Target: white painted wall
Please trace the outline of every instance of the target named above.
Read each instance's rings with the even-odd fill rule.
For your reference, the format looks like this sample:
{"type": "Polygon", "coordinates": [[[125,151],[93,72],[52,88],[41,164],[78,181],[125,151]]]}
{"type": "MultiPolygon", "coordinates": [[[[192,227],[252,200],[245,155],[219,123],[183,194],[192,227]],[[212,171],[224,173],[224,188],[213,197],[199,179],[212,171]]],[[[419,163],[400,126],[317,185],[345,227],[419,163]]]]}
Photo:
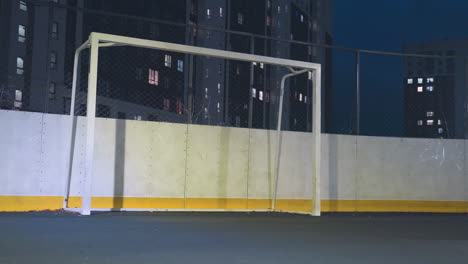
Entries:
{"type": "MultiPolygon", "coordinates": [[[[97,119],[96,148],[92,196],[160,197],[177,198],[272,198],[274,186],[276,131],[247,129],[108,119],[97,119]]],[[[468,180],[466,156],[468,149],[464,140],[451,140],[363,137],[323,134],[321,199],[360,200],[414,200],[437,201],[468,201],[468,180]]],[[[0,115],[0,196],[61,196],[64,192],[64,184],[67,174],[68,145],[70,133],[68,116],[1,110],[0,115]]],[[[284,132],[278,198],[283,199],[312,199],[312,135],[308,133],[284,132]]],[[[80,179],[84,172],[85,119],[80,116],[77,123],[78,128],[75,147],[71,191],[71,196],[80,196],[80,179]]]]}

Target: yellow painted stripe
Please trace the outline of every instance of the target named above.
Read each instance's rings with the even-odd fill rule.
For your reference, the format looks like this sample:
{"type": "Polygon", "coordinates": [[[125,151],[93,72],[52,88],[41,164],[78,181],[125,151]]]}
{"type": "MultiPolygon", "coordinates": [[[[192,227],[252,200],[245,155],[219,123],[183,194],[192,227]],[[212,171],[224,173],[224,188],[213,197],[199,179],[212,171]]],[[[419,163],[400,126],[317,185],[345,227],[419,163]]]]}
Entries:
{"type": "Polygon", "coordinates": [[[321,211],[324,212],[421,212],[444,213],[468,213],[468,202],[462,201],[425,201],[403,200],[321,200],[321,211]]]}
{"type": "Polygon", "coordinates": [[[312,211],[312,200],[300,199],[278,199],[276,202],[276,210],[293,211],[312,211]]]}
{"type": "MultiPolygon", "coordinates": [[[[262,210],[271,209],[271,199],[215,198],[160,198],[138,197],[92,197],[92,208],[113,208],[146,209],[156,208],[165,209],[209,209],[254,210],[262,210]]],[[[322,212],[422,212],[445,213],[468,213],[468,202],[462,201],[421,201],[399,200],[321,200],[322,212]]],[[[59,196],[0,196],[0,211],[6,212],[17,211],[54,210],[62,208],[63,197],[59,196]]],[[[278,199],[276,205],[276,209],[287,211],[312,211],[312,200],[302,199],[278,199]]],[[[69,202],[69,208],[81,208],[82,197],[70,197],[69,202]]]]}
{"type": "Polygon", "coordinates": [[[247,201],[249,211],[250,210],[262,210],[271,209],[272,199],[248,199],[247,201]]]}
{"type": "Polygon", "coordinates": [[[57,210],[62,208],[63,204],[63,196],[0,196],[0,211],[7,212],[18,212],[29,211],[52,210],[57,210]]]}
{"type": "Polygon", "coordinates": [[[247,199],[225,198],[187,198],[185,206],[186,209],[218,209],[239,210],[243,210],[247,209],[247,199]]]}
{"type": "Polygon", "coordinates": [[[91,204],[92,208],[126,208],[131,209],[148,208],[171,209],[178,209],[184,207],[184,198],[158,198],[136,197],[92,197],[91,204]]]}

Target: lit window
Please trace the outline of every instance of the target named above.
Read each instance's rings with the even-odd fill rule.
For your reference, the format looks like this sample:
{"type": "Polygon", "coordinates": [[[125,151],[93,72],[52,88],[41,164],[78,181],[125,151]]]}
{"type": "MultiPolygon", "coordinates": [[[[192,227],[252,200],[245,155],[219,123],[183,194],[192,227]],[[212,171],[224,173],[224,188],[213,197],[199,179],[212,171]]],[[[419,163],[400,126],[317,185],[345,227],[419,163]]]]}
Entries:
{"type": "Polygon", "coordinates": [[[18,28],[18,42],[25,42],[26,36],[26,27],[23,25],[19,25],[18,28]]]}
{"type": "Polygon", "coordinates": [[[434,87],[432,86],[427,86],[426,89],[428,92],[433,92],[434,87]]]}
{"type": "Polygon", "coordinates": [[[264,64],[262,63],[260,63],[260,68],[263,69],[264,68],[264,64]]]}
{"type": "Polygon", "coordinates": [[[148,83],[152,85],[157,86],[159,85],[159,72],[155,70],[149,69],[149,72],[148,83]]]}
{"type": "Polygon", "coordinates": [[[423,78],[418,78],[418,84],[422,84],[423,82],[423,78]]]}
{"type": "Polygon", "coordinates": [[[307,96],[304,96],[304,103],[307,103],[307,96]]]}
{"type": "Polygon", "coordinates": [[[21,108],[22,106],[22,91],[19,90],[15,90],[15,96],[14,107],[17,108],[21,108]]]}
{"type": "Polygon", "coordinates": [[[308,73],[308,79],[311,80],[312,80],[312,73],[310,70],[308,73]]]}
{"type": "Polygon", "coordinates": [[[142,121],[140,120],[142,120],[142,116],[140,115],[136,115],[135,117],[134,115],[134,120],[142,121]]]}
{"type": "Polygon", "coordinates": [[[184,64],[182,60],[178,60],[178,65],[177,63],[178,68],[177,68],[179,72],[183,72],[183,70],[184,64]]]}
{"type": "Polygon", "coordinates": [[[427,117],[433,117],[434,116],[434,112],[432,111],[428,111],[426,114],[427,117]]]}
{"type": "Polygon", "coordinates": [[[442,125],[442,122],[439,118],[438,123],[438,125],[442,125]]]}
{"type": "Polygon", "coordinates": [[[299,101],[302,102],[303,96],[301,92],[299,95],[299,101]]]}
{"type": "Polygon", "coordinates": [[[263,91],[259,91],[259,100],[262,101],[263,101],[263,91]]]}
{"type": "Polygon", "coordinates": [[[21,57],[17,57],[17,69],[16,71],[18,75],[23,75],[24,71],[24,62],[22,58],[21,57]]]}
{"type": "Polygon", "coordinates": [[[223,8],[221,7],[220,6],[219,11],[220,17],[223,17],[223,8]]]}
{"type": "Polygon", "coordinates": [[[418,86],[417,89],[418,94],[419,93],[423,92],[423,87],[422,86],[418,86]]]}
{"type": "Polygon", "coordinates": [[[300,15],[300,18],[301,22],[304,22],[304,16],[302,15],[300,15]]]}
{"type": "Polygon", "coordinates": [[[209,76],[209,70],[207,67],[205,70],[205,78],[208,78],[209,76]]]}
{"type": "Polygon", "coordinates": [[[209,20],[211,16],[210,15],[210,9],[207,9],[206,11],[206,15],[209,20]]]}
{"type": "Polygon", "coordinates": [[[205,107],[204,110],[204,118],[207,119],[208,117],[208,108],[205,107]]]}
{"type": "Polygon", "coordinates": [[[237,16],[237,20],[238,24],[242,25],[244,22],[244,18],[242,13],[238,13],[237,16]]]}
{"type": "Polygon", "coordinates": [[[57,22],[53,22],[51,26],[51,35],[53,39],[58,39],[58,24],[57,22]]]}
{"type": "Polygon", "coordinates": [[[57,65],[57,56],[56,52],[51,52],[50,55],[49,59],[49,63],[50,69],[56,69],[57,65]]]}
{"type": "Polygon", "coordinates": [[[177,100],[176,104],[176,108],[177,114],[182,115],[183,113],[183,105],[181,101],[179,100],[177,100]]]}
{"type": "Polygon", "coordinates": [[[221,92],[221,85],[219,82],[217,85],[218,90],[218,94],[222,93],[221,92]]]}
{"type": "Polygon", "coordinates": [[[171,68],[172,64],[172,59],[171,55],[167,55],[166,53],[165,58],[165,64],[164,62],[165,67],[167,67],[171,68]]]}
{"type": "Polygon", "coordinates": [[[217,112],[220,113],[221,111],[220,107],[220,103],[218,101],[217,106],[217,112]]]}
{"type": "Polygon", "coordinates": [[[205,88],[205,99],[209,98],[208,97],[208,88],[205,88]]]}
{"type": "Polygon", "coordinates": [[[252,98],[256,98],[256,89],[254,88],[252,88],[252,98]]]}
{"type": "Polygon", "coordinates": [[[278,15],[281,11],[281,6],[278,6],[277,9],[278,15]]]}
{"type": "Polygon", "coordinates": [[[50,82],[49,85],[49,99],[55,99],[56,91],[56,83],[54,82],[50,82]]]}
{"type": "Polygon", "coordinates": [[[434,83],[434,78],[427,78],[427,83],[434,83]]]}
{"type": "Polygon", "coordinates": [[[170,100],[168,98],[164,98],[163,101],[163,107],[164,107],[163,109],[165,110],[169,110],[170,108],[170,100]]]}
{"type": "Polygon", "coordinates": [[[428,126],[432,126],[434,124],[434,120],[427,120],[427,124],[428,126]]]}
{"type": "Polygon", "coordinates": [[[27,11],[27,4],[23,1],[19,1],[19,9],[25,11],[27,11]]]}
{"type": "Polygon", "coordinates": [[[257,66],[257,62],[252,62],[253,66],[257,66]]]}
{"type": "Polygon", "coordinates": [[[16,90],[15,93],[15,101],[22,102],[22,91],[18,90],[16,90]]]}
{"type": "Polygon", "coordinates": [[[411,78],[407,80],[407,84],[413,84],[413,79],[411,78]]]}
{"type": "Polygon", "coordinates": [[[422,126],[423,124],[423,120],[418,120],[417,123],[418,126],[422,126]]]}
{"type": "Polygon", "coordinates": [[[443,128],[438,128],[438,133],[441,134],[443,133],[443,128]]]}

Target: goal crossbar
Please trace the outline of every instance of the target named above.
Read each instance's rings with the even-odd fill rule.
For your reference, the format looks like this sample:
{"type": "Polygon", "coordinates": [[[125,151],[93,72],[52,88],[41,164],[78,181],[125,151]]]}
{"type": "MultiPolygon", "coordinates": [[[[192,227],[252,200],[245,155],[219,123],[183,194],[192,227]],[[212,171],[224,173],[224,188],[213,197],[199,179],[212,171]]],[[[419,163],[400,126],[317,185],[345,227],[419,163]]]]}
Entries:
{"type": "MultiPolygon", "coordinates": [[[[93,172],[94,147],[95,143],[96,104],[97,94],[98,60],[100,48],[104,48],[120,46],[129,46],[204,56],[241,61],[254,62],[285,67],[291,72],[282,77],[279,104],[281,109],[283,103],[284,83],[287,78],[308,72],[312,72],[313,92],[312,114],[313,118],[312,130],[314,147],[312,152],[314,156],[312,160],[314,183],[313,211],[309,214],[319,216],[320,214],[320,157],[321,141],[320,137],[321,129],[321,64],[263,56],[222,50],[207,48],[150,40],[93,32],[87,41],[78,48],[75,53],[70,115],[72,136],[70,142],[70,157],[68,167],[69,176],[66,182],[64,200],[64,208],[67,209],[73,158],[73,145],[75,132],[74,123],[74,111],[79,59],[81,51],[85,49],[90,49],[87,101],[87,117],[85,173],[81,181],[82,199],[82,207],[80,213],[86,215],[91,215],[91,192],[93,172]]],[[[275,193],[272,202],[272,209],[275,210],[275,205],[278,176],[278,162],[275,177],[275,193]]],[[[278,141],[278,155],[280,155],[281,147],[281,140],[280,133],[277,133],[278,141]]],[[[281,111],[279,112],[277,131],[281,131],[281,111]]]]}

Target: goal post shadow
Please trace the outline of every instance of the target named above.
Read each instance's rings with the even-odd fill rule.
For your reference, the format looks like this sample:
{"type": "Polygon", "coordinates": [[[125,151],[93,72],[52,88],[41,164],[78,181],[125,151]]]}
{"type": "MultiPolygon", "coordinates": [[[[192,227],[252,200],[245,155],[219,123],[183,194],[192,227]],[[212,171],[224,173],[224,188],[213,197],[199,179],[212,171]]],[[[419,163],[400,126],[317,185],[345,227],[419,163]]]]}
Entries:
{"type": "MultiPolygon", "coordinates": [[[[86,128],[86,142],[85,173],[81,181],[82,207],[80,211],[81,215],[91,215],[91,195],[93,172],[95,137],[98,69],[99,49],[120,46],[128,46],[174,52],[232,60],[261,63],[286,67],[290,72],[282,77],[281,82],[277,128],[277,139],[276,164],[274,182],[274,194],[271,203],[272,211],[277,211],[276,207],[281,151],[281,130],[284,87],[286,79],[295,76],[309,72],[312,74],[312,85],[313,101],[311,106],[313,125],[312,123],[313,148],[312,167],[313,183],[312,212],[293,211],[297,213],[304,213],[320,217],[320,182],[321,170],[320,166],[321,134],[321,64],[314,63],[235,52],[149,40],[92,32],[87,40],[75,51],[70,113],[70,155],[67,161],[68,174],[65,181],[64,202],[63,208],[68,210],[68,202],[73,161],[73,154],[76,129],[74,122],[75,105],[80,55],[83,50],[90,49],[87,101],[86,128]]],[[[186,211],[195,211],[190,208],[186,211]]]]}

